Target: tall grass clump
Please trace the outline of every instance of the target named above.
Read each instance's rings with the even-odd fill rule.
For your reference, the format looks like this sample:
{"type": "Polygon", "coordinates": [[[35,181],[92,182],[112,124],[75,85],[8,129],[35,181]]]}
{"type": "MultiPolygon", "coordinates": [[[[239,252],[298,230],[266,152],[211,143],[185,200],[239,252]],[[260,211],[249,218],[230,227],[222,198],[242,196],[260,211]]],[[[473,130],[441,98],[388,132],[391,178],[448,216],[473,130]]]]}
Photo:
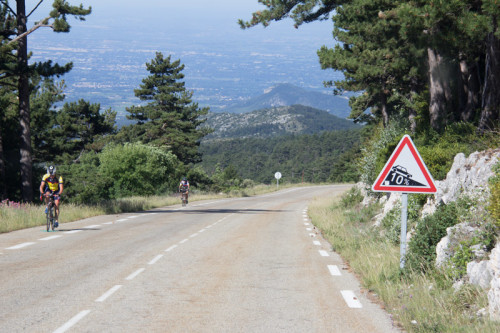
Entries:
{"type": "MultiPolygon", "coordinates": [[[[399,267],[399,246],[384,233],[382,229],[373,225],[372,220],[381,208],[374,205],[365,207],[361,205],[361,198],[353,187],[345,195],[332,198],[316,198],[310,205],[309,213],[313,223],[322,231],[323,235],[332,245],[333,250],[340,254],[358,277],[363,287],[382,302],[384,307],[392,316],[395,323],[408,332],[500,332],[500,324],[489,320],[487,313],[488,300],[485,291],[469,285],[457,289],[453,288],[454,277],[443,271],[437,271],[430,264],[425,271],[409,269],[402,271],[399,267]]],[[[443,211],[442,215],[450,217],[457,213],[451,211],[443,211]]],[[[444,222],[443,228],[452,223],[444,222]]],[[[423,245],[426,238],[422,238],[423,245]]]]}

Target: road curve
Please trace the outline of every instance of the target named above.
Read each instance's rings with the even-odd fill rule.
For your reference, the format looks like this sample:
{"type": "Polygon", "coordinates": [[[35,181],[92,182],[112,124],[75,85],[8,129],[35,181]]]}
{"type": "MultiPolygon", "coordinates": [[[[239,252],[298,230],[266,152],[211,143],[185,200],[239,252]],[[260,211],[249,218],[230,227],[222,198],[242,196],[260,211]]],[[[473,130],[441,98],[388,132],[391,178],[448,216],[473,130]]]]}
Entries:
{"type": "Polygon", "coordinates": [[[100,216],[62,225],[59,231],[47,233],[42,226],[0,235],[0,332],[268,332],[396,332],[388,314],[369,300],[343,262],[311,224],[307,216],[308,202],[316,196],[334,195],[346,190],[347,186],[328,186],[286,189],[274,193],[254,197],[193,202],[186,207],[172,206],[140,213],[100,216]]]}

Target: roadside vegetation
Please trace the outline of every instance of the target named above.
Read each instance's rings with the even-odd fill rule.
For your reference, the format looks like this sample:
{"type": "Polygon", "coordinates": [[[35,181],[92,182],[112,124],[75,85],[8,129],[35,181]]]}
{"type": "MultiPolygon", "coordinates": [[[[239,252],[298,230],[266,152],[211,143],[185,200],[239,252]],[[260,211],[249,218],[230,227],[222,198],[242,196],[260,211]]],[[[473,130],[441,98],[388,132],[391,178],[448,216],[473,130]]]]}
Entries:
{"type": "Polygon", "coordinates": [[[374,205],[365,207],[361,205],[362,195],[353,188],[350,192],[335,198],[317,198],[309,207],[309,213],[314,224],[321,230],[323,235],[332,245],[332,249],[340,254],[360,280],[364,288],[390,313],[395,325],[408,332],[500,332],[500,323],[489,321],[487,311],[488,303],[487,294],[482,290],[470,285],[454,289],[455,276],[448,271],[437,270],[430,267],[425,271],[410,267],[403,270],[399,269],[399,245],[386,236],[384,228],[379,229],[373,226],[372,219],[379,211],[380,206],[374,205]]]}

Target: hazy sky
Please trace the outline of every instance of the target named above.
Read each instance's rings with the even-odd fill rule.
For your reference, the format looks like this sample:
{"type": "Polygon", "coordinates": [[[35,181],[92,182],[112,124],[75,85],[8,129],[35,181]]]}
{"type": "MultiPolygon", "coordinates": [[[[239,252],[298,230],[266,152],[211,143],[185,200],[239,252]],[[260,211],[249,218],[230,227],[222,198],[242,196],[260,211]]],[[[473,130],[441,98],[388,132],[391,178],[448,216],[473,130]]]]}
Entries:
{"type": "MultiPolygon", "coordinates": [[[[94,28],[101,29],[105,34],[111,25],[113,29],[122,26],[144,31],[160,30],[184,31],[188,34],[193,33],[207,34],[207,38],[224,38],[225,33],[238,35],[242,38],[251,34],[254,36],[259,35],[267,39],[293,38],[298,36],[302,38],[310,36],[312,47],[314,51],[324,44],[333,45],[333,40],[331,36],[332,26],[332,21],[316,22],[304,25],[298,29],[294,29],[292,19],[286,19],[279,22],[275,22],[266,28],[260,26],[245,30],[241,30],[236,21],[241,18],[245,20],[251,18],[251,13],[264,8],[257,0],[145,0],[141,1],[133,0],[69,0],[70,4],[77,5],[82,4],[86,7],[92,6],[92,14],[86,17],[86,21],[81,23],[71,17],[69,21],[74,30],[94,28]]],[[[53,0],[45,0],[42,4],[29,19],[30,26],[37,20],[48,15],[53,0]]],[[[38,0],[27,0],[27,12],[35,6],[38,0]]],[[[121,33],[118,31],[112,31],[115,35],[121,33]]]]}

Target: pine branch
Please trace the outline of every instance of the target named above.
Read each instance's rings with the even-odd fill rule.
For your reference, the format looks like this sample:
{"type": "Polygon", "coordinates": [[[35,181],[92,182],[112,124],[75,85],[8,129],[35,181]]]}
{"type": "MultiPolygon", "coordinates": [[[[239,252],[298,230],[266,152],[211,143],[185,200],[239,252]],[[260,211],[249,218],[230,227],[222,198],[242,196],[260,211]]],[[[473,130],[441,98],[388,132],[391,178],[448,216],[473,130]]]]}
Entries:
{"type": "Polygon", "coordinates": [[[38,3],[30,12],[26,17],[29,17],[40,5],[44,0],[40,0],[38,3]]]}
{"type": "Polygon", "coordinates": [[[40,21],[30,29],[22,34],[20,35],[19,35],[7,43],[7,45],[11,45],[10,44],[17,41],[18,40],[23,38],[36,30],[41,27],[49,27],[53,29],[53,25],[51,24],[46,24],[51,17],[50,16],[40,21]]]}
{"type": "Polygon", "coordinates": [[[13,15],[17,16],[16,12],[11,8],[5,0],[0,0],[0,1],[13,15]]]}

